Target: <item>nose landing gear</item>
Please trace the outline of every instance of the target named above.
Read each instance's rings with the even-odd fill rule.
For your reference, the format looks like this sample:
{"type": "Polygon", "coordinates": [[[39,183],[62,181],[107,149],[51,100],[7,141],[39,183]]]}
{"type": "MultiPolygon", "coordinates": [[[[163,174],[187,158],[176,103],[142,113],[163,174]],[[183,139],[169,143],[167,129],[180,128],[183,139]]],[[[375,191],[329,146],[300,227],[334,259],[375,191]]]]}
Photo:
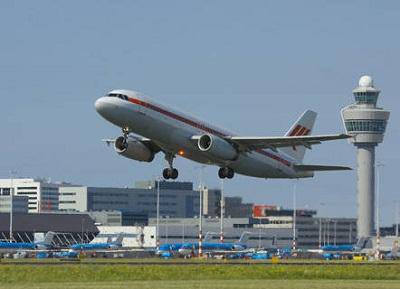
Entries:
{"type": "Polygon", "coordinates": [[[131,131],[132,130],[128,127],[124,127],[123,129],[122,127],[122,131],[124,140],[124,144],[126,144],[129,134],[131,131]]]}
{"type": "Polygon", "coordinates": [[[177,179],[178,175],[179,174],[177,169],[175,168],[173,168],[173,160],[175,156],[173,153],[165,153],[165,158],[169,165],[169,168],[165,168],[163,171],[163,175],[164,179],[168,180],[169,179],[173,179],[173,180],[177,179]]]}
{"type": "Polygon", "coordinates": [[[232,179],[234,176],[234,170],[228,167],[221,167],[218,172],[218,174],[219,178],[223,179],[224,178],[232,179]]]}

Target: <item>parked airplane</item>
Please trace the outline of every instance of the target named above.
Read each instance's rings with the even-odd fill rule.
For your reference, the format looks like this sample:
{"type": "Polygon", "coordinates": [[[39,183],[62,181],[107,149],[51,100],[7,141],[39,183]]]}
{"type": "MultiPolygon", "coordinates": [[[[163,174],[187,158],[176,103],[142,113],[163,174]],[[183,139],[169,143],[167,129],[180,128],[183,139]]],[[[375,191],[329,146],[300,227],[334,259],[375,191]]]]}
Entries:
{"type": "Polygon", "coordinates": [[[312,145],[319,144],[324,141],[349,138],[350,136],[342,134],[310,136],[316,117],[316,113],[310,110],[305,111],[283,137],[240,136],[211,125],[205,122],[157,103],[138,92],[125,90],[114,90],[95,101],[95,108],[102,117],[122,129],[123,136],[113,139],[104,140],[109,144],[113,143],[117,153],[128,158],[139,161],[150,162],[154,159],[155,154],[162,151],[170,167],[163,170],[163,178],[168,179],[176,179],[179,171],[173,167],[173,159],[178,155],[197,162],[216,165],[220,167],[218,174],[220,178],[232,178],[235,172],[244,175],[262,178],[302,178],[313,177],[315,171],[348,170],[349,167],[321,165],[306,165],[302,163],[306,148],[310,149],[312,145]],[[136,133],[135,137],[129,133],[136,133]]]}
{"type": "Polygon", "coordinates": [[[107,242],[89,243],[83,243],[75,244],[70,246],[70,249],[78,251],[93,251],[100,250],[115,249],[122,248],[123,234],[119,234],[115,241],[112,241],[111,237],[108,238],[107,242]]]}
{"type": "Polygon", "coordinates": [[[48,232],[47,232],[43,241],[39,242],[31,242],[33,243],[27,242],[0,242],[0,250],[3,251],[24,250],[45,250],[52,249],[53,247],[52,242],[56,233],[50,231],[48,232]]]}
{"type": "MultiPolygon", "coordinates": [[[[179,252],[180,249],[184,246],[188,246],[188,244],[193,244],[195,243],[184,242],[180,242],[178,243],[165,243],[160,245],[156,253],[156,254],[160,255],[166,252],[170,252],[174,253],[179,252]]],[[[212,237],[212,235],[214,235],[218,233],[211,232],[207,232],[204,238],[204,242],[208,242],[212,237]]]]}
{"type": "MultiPolygon", "coordinates": [[[[248,237],[251,233],[247,232],[243,232],[240,238],[237,242],[207,242],[202,243],[202,249],[204,252],[221,251],[219,252],[226,251],[224,252],[233,251],[239,251],[244,250],[247,248],[247,244],[248,237]]],[[[200,243],[197,242],[193,243],[184,243],[178,250],[178,252],[182,255],[188,255],[195,251],[199,250],[199,244],[200,243]]]]}
{"type": "Polygon", "coordinates": [[[357,249],[358,248],[354,245],[350,244],[345,244],[341,245],[325,245],[320,247],[322,248],[318,249],[309,249],[308,252],[313,253],[317,253],[321,255],[324,259],[329,260],[347,258],[345,257],[350,258],[357,249]]]}

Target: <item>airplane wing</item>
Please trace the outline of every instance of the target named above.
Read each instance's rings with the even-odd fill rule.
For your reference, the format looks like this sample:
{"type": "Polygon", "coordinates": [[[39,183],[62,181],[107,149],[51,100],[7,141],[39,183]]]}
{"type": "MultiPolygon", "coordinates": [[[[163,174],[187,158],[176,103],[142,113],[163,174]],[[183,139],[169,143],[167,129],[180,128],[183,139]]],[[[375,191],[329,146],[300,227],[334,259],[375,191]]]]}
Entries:
{"type": "Polygon", "coordinates": [[[307,148],[311,149],[311,146],[326,141],[342,139],[346,139],[351,137],[350,135],[342,134],[335,134],[331,135],[327,135],[305,136],[294,136],[272,137],[254,137],[232,136],[224,137],[228,141],[234,143],[244,150],[252,150],[268,148],[275,150],[280,147],[287,147],[304,146],[307,148]]]}
{"type": "MultiPolygon", "coordinates": [[[[129,135],[128,140],[133,140],[140,141],[144,143],[152,143],[151,139],[129,135]]],[[[115,143],[116,139],[102,139],[101,141],[105,142],[108,146],[115,143]]]]}
{"type": "MultiPolygon", "coordinates": [[[[151,139],[139,136],[135,136],[130,134],[128,137],[127,141],[136,141],[140,142],[144,144],[150,148],[156,153],[162,150],[158,145],[151,140],[151,139]]],[[[101,140],[107,144],[107,146],[114,145],[114,144],[116,141],[116,139],[103,139],[101,140]]]]}

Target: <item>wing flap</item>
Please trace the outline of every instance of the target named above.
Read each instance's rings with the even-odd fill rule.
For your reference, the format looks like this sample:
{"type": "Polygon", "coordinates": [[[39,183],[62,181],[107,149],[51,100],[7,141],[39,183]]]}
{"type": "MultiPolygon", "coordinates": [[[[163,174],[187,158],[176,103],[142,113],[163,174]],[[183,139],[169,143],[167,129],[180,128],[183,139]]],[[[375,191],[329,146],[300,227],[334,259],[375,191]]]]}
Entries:
{"type": "Polygon", "coordinates": [[[298,171],[327,171],[346,170],[352,170],[352,168],[344,166],[338,166],[320,165],[294,165],[294,169],[295,169],[298,171]]]}

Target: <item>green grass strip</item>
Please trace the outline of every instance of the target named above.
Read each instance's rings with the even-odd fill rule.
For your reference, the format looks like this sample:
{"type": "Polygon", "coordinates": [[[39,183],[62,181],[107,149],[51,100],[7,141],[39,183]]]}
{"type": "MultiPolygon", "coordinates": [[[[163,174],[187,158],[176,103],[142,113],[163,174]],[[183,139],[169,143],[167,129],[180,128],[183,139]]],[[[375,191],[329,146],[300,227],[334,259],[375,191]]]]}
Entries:
{"type": "Polygon", "coordinates": [[[37,265],[4,265],[0,266],[0,283],[23,283],[27,282],[31,283],[52,282],[76,282],[135,281],[158,280],[229,280],[260,279],[329,279],[333,280],[337,279],[344,280],[400,280],[400,265],[395,265],[382,266],[332,265],[327,266],[321,265],[304,266],[282,265],[277,266],[271,265],[250,265],[246,266],[234,265],[225,266],[217,265],[170,265],[166,266],[158,265],[135,266],[123,265],[77,265],[68,264],[59,266],[37,265]]]}

